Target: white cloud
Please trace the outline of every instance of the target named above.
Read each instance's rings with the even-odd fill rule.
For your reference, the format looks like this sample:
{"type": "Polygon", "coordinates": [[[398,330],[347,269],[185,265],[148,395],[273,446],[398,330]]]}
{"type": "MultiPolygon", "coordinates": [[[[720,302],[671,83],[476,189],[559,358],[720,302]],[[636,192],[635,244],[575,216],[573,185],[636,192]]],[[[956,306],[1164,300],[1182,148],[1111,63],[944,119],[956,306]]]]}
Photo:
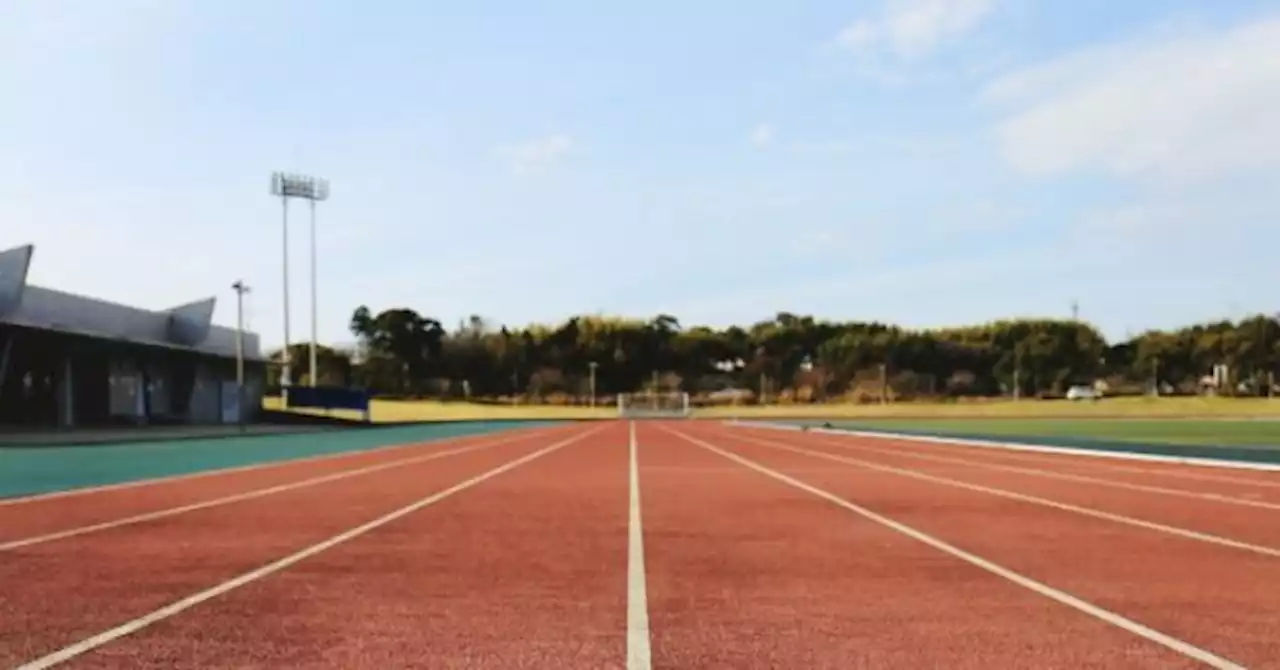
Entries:
{"type": "Polygon", "coordinates": [[[754,127],[750,134],[749,138],[751,143],[757,146],[765,146],[770,144],[775,140],[776,130],[772,125],[765,123],[761,123],[754,127]]]}
{"type": "Polygon", "coordinates": [[[1280,18],[1214,32],[1190,31],[1088,49],[1000,77],[989,85],[983,97],[1008,111],[997,132],[1004,158],[1024,173],[1049,175],[1078,171],[1094,171],[1149,183],[1201,183],[1222,177],[1280,168],[1280,41],[1280,18]]]}
{"type": "Polygon", "coordinates": [[[514,174],[527,174],[540,172],[560,161],[576,147],[571,137],[561,134],[557,134],[502,148],[500,152],[509,162],[514,174]]]}
{"type": "Polygon", "coordinates": [[[872,47],[877,43],[879,36],[878,26],[871,21],[863,19],[855,22],[841,31],[837,37],[837,42],[843,46],[855,50],[859,50],[872,47]]]}
{"type": "Polygon", "coordinates": [[[945,45],[962,37],[976,29],[995,7],[995,0],[889,0],[879,16],[858,20],[842,30],[835,39],[838,45],[863,57],[877,59],[886,55],[902,61],[915,61],[931,55],[945,45]]]}

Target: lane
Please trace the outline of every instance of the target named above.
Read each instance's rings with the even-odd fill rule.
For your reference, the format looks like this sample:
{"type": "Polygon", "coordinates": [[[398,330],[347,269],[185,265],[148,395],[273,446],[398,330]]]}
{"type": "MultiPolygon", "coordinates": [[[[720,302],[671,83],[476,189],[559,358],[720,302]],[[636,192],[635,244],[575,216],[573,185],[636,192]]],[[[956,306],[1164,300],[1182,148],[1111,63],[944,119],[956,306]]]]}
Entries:
{"type": "Polygon", "coordinates": [[[1017,501],[827,461],[825,471],[814,470],[815,458],[746,442],[738,432],[722,426],[699,426],[698,436],[806,482],[936,536],[959,547],[1188,642],[1251,667],[1277,667],[1280,649],[1274,622],[1280,620],[1280,559],[1148,531],[1017,501]]]}
{"type": "Polygon", "coordinates": [[[654,668],[732,667],[755,668],[947,667],[1142,668],[1201,667],[1180,654],[1065,607],[808,494],[768,478],[664,431],[671,428],[725,440],[726,429],[696,426],[694,421],[666,424],[642,423],[639,435],[649,607],[654,668]]]}
{"type": "Polygon", "coordinates": [[[200,503],[206,501],[391,462],[420,455],[429,451],[449,449],[476,444],[517,439],[532,439],[546,431],[565,431],[567,427],[521,429],[508,432],[473,435],[433,441],[391,446],[374,450],[339,454],[315,459],[267,464],[259,468],[231,471],[211,472],[198,477],[163,480],[69,495],[0,501],[0,544],[24,538],[109,522],[131,516],[200,503]]]}
{"type": "MultiPolygon", "coordinates": [[[[1262,500],[1280,501],[1280,472],[1272,470],[1254,470],[1188,463],[1169,463],[1156,461],[1132,460],[1079,453],[1055,452],[1051,450],[1026,450],[968,445],[961,443],[917,440],[866,434],[859,435],[810,431],[814,435],[839,441],[876,442],[891,448],[908,449],[925,453],[948,453],[1027,467],[1043,467],[1057,471],[1105,477],[1142,484],[1186,487],[1195,490],[1262,500]]],[[[784,432],[770,428],[740,424],[745,429],[769,433],[784,432]]]]}
{"type": "Polygon", "coordinates": [[[570,432],[549,432],[545,437],[495,447],[251,501],[202,510],[175,517],[5,552],[0,563],[0,668],[35,657],[155,609],[185,595],[257,567],[364,522],[408,502],[547,445],[552,439],[591,430],[579,428],[570,432]]]}
{"type": "Polygon", "coordinates": [[[755,433],[739,435],[741,440],[787,445],[872,463],[906,469],[934,476],[1045,498],[1050,500],[1224,537],[1273,549],[1280,554],[1280,507],[1256,501],[1202,496],[1167,487],[1147,487],[1125,482],[1097,481],[1092,478],[1058,478],[1064,475],[1050,471],[1026,472],[1021,467],[941,453],[923,453],[912,450],[885,447],[875,440],[860,441],[844,440],[833,443],[805,433],[762,434],[755,433]]]}
{"type": "Polygon", "coordinates": [[[404,517],[324,553],[83,656],[72,666],[100,668],[299,667],[383,668],[396,667],[468,668],[623,668],[627,629],[628,495],[628,449],[625,423],[616,423],[591,436],[420,512],[404,517]]]}

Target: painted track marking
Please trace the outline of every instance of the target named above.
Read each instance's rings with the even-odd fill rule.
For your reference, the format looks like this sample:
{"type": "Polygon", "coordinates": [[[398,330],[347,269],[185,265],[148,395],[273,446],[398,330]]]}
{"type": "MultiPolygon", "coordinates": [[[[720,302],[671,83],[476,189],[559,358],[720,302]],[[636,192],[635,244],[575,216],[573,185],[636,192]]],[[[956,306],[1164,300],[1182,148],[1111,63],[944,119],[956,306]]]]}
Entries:
{"type": "Polygon", "coordinates": [[[425,462],[529,439],[534,436],[520,435],[482,442],[453,449],[434,451],[428,454],[376,464],[263,488],[246,491],[217,498],[130,516],[0,543],[0,552],[8,551],[43,543],[146,522],[210,508],[231,504],[374,473],[381,471],[425,462]]]}
{"type": "Polygon", "coordinates": [[[736,439],[760,445],[765,447],[856,466],[875,471],[883,472],[1038,505],[1203,542],[1280,558],[1280,549],[1245,542],[1211,534],[1158,523],[1007,490],[980,485],[912,470],[796,447],[773,441],[743,436],[735,436],[736,439]]]}
{"type": "MultiPolygon", "coordinates": [[[[957,445],[980,448],[1042,453],[1060,455],[1073,455],[1109,459],[1166,463],[1216,468],[1271,472],[1280,472],[1280,463],[1263,463],[1196,457],[1149,454],[1021,443],[958,437],[947,437],[876,431],[812,428],[810,432],[836,435],[949,445],[957,445]]],[[[724,425],[740,426],[779,430],[800,431],[800,426],[763,422],[727,421],[724,425]]]]}
{"type": "Polygon", "coordinates": [[[634,420],[629,422],[629,524],[627,636],[627,670],[651,670],[651,646],[648,612],[646,574],[644,554],[638,467],[638,445],[634,420]]]}
{"type": "Polygon", "coordinates": [[[823,499],[869,520],[893,530],[1038,594],[1219,670],[1246,670],[1243,666],[1206,650],[1122,616],[952,545],[938,538],[853,503],[827,491],[811,485],[732,452],[722,449],[700,439],[663,427],[666,431],[761,474],[823,499]]]}
{"type": "MultiPolygon", "coordinates": [[[[82,487],[14,497],[0,498],[0,507],[33,503],[54,499],[87,495],[197,479],[227,474],[232,474],[283,467],[304,463],[354,457],[362,454],[377,453],[388,450],[420,447],[445,442],[480,437],[484,434],[472,434],[434,439],[396,443],[373,448],[316,455],[298,458],[213,469],[175,475],[157,477],[97,486],[82,487]]],[[[516,430],[535,430],[536,428],[514,429],[516,430]]]]}
{"type": "Polygon", "coordinates": [[[1060,480],[1091,484],[1133,491],[1205,500],[1216,502],[1280,511],[1280,504],[1234,497],[1226,495],[1125,482],[1083,475],[1055,472],[1034,468],[972,460],[960,457],[944,456],[913,451],[893,450],[860,444],[850,441],[814,440],[818,444],[827,445],[843,449],[849,449],[935,462],[970,466],[1060,480]]]}
{"type": "Polygon", "coordinates": [[[603,428],[594,428],[578,435],[560,441],[463,481],[368,522],[251,571],[175,602],[140,617],[19,666],[16,670],[42,670],[62,663],[173,616],[209,600],[266,577],[389,523],[434,504],[506,472],[599,432],[603,428]]]}
{"type": "MultiPolygon", "coordinates": [[[[1195,481],[1223,483],[1241,486],[1267,488],[1280,488],[1280,482],[1236,477],[1199,471],[1147,468],[1121,464],[1074,453],[1050,454],[1042,451],[1030,452],[1007,449],[1007,453],[993,453],[992,455],[1025,462],[1049,465],[1066,463],[1072,465],[1101,471],[1134,473],[1155,477],[1165,477],[1195,481]]],[[[836,430],[821,430],[821,434],[839,438],[854,438],[863,439],[872,438],[871,434],[855,435],[836,430]]],[[[949,443],[935,445],[963,453],[965,449],[982,449],[973,445],[949,443]]],[[[890,436],[880,436],[881,441],[900,441],[890,436]]],[[[930,445],[910,443],[911,448],[923,448],[930,445]]],[[[758,427],[744,424],[732,424],[736,427],[758,427]]],[[[1196,464],[1179,464],[1170,465],[1184,465],[1197,468],[1196,464]]],[[[992,452],[996,449],[983,449],[992,452]]],[[[845,439],[838,442],[850,441],[845,439]]]]}

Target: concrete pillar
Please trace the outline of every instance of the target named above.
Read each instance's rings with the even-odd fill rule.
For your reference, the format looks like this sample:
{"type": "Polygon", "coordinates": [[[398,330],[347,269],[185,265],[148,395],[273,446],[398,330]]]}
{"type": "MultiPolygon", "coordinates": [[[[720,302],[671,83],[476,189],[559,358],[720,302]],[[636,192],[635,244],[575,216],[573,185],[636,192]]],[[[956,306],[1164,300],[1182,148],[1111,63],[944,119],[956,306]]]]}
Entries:
{"type": "Polygon", "coordinates": [[[13,347],[16,339],[16,334],[9,334],[0,345],[0,389],[3,389],[6,380],[13,347]]]}
{"type": "Polygon", "coordinates": [[[74,385],[72,363],[70,356],[66,356],[56,376],[58,419],[59,426],[67,428],[74,426],[74,385]]]}

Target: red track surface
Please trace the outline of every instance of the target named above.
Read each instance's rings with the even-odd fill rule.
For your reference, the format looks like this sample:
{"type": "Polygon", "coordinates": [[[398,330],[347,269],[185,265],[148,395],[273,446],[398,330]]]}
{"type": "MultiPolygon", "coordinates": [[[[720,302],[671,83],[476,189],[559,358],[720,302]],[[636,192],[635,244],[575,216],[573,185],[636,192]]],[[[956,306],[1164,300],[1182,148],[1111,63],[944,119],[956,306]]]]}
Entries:
{"type": "MultiPolygon", "coordinates": [[[[1086,474],[1051,465],[1020,463],[1014,464],[994,459],[990,453],[954,453],[946,447],[878,443],[875,439],[803,436],[773,431],[754,430],[742,437],[771,441],[854,460],[869,462],[1009,491],[1230,538],[1280,549],[1280,503],[1262,500],[1265,488],[1240,485],[1232,486],[1183,480],[1138,483],[1127,477],[1095,472],[1086,474]],[[1258,501],[1272,506],[1267,508],[1249,505],[1258,501]],[[1165,491],[1137,490],[1128,487],[1144,487],[1165,491]],[[1209,494],[1216,497],[1195,498],[1196,494],[1209,494]],[[1083,478],[1058,478],[1054,475],[1083,478]]],[[[901,479],[888,474],[888,481],[901,479]]]]}
{"type": "MultiPolygon", "coordinates": [[[[85,667],[555,667],[627,667],[628,598],[647,604],[650,639],[653,667],[1160,667],[1205,667],[1185,654],[1191,645],[1249,667],[1280,667],[1280,558],[874,468],[885,466],[1280,549],[1280,511],[1238,501],[1278,502],[1280,473],[1013,452],[681,422],[637,422],[648,603],[628,589],[628,431],[620,423],[524,431],[525,439],[153,520],[0,552],[0,667],[19,666],[313,546],[317,552],[84,651],[66,664],[85,667]],[[816,495],[808,484],[1024,576],[1190,645],[1178,650],[1069,605],[816,495]],[[422,507],[332,546],[324,542],[414,502],[422,507]],[[1122,487],[1126,484],[1224,496],[1226,501],[1122,487]],[[541,455],[477,483],[467,480],[535,453],[541,455]],[[1042,472],[1100,479],[1105,482],[1062,481],[1042,472]],[[549,445],[593,431],[586,438],[542,454],[549,445]]],[[[418,455],[485,443],[494,437],[470,437],[445,443],[0,506],[0,543],[418,455]]]]}
{"type": "MultiPolygon", "coordinates": [[[[647,459],[642,469],[655,663],[663,667],[931,668],[1048,667],[1074,668],[1115,666],[1120,659],[1126,667],[1176,667],[1181,661],[1177,656],[1102,623],[1058,606],[882,527],[860,519],[802,491],[772,481],[679,438],[650,429],[641,433],[647,459]]],[[[688,432],[725,444],[726,431],[718,426],[688,432]]],[[[799,468],[814,465],[793,458],[799,468]]]]}

